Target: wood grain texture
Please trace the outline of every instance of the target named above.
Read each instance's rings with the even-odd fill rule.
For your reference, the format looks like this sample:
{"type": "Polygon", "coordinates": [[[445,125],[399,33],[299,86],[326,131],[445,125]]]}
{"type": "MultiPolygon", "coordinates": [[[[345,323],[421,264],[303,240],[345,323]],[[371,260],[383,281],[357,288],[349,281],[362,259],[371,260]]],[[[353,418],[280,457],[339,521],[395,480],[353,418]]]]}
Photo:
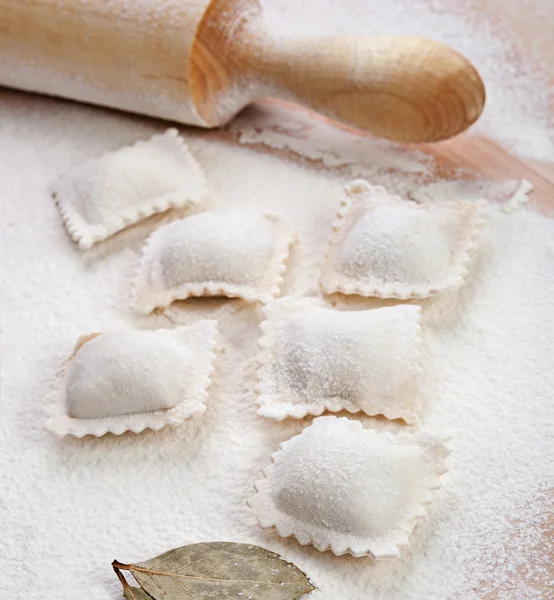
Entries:
{"type": "MultiPolygon", "coordinates": [[[[294,40],[281,38],[273,39],[264,30],[258,15],[245,21],[241,10],[230,22],[230,29],[241,32],[232,37],[216,26],[220,18],[206,19],[199,28],[193,59],[191,88],[199,111],[208,122],[221,123],[229,119],[236,110],[239,97],[241,106],[265,96],[291,100],[338,120],[381,137],[404,142],[432,142],[450,138],[470,126],[480,116],[485,100],[485,90],[478,73],[464,57],[440,43],[417,37],[381,36],[306,37],[294,40]]],[[[209,12],[221,3],[213,2],[209,12]]]]}
{"type": "Polygon", "coordinates": [[[94,0],[83,3],[72,0],[0,0],[0,84],[173,120],[199,125],[206,125],[198,116],[190,98],[188,66],[195,29],[210,0],[189,0],[174,4],[170,10],[158,8],[153,0],[151,10],[145,10],[145,2],[109,2],[94,0]]]}
{"type": "Polygon", "coordinates": [[[428,39],[415,37],[375,36],[369,38],[339,37],[301,39],[289,45],[281,44],[285,51],[262,54],[274,58],[274,67],[266,69],[283,89],[289,91],[292,99],[338,120],[371,132],[376,136],[404,142],[432,142],[449,138],[469,127],[480,116],[485,100],[485,90],[478,73],[464,57],[442,44],[428,39]],[[286,68],[286,64],[296,64],[293,70],[286,68]]]}
{"type": "Polygon", "coordinates": [[[407,142],[433,142],[449,138],[466,129],[480,115],[486,98],[481,78],[467,59],[445,45],[424,38],[385,36],[302,38],[274,37],[265,29],[258,0],[187,0],[170,6],[155,4],[90,0],[84,4],[66,0],[0,0],[0,84],[86,101],[201,126],[217,126],[227,121],[249,102],[269,95],[291,100],[384,138],[407,142]]]}
{"type": "Polygon", "coordinates": [[[464,169],[466,177],[499,181],[516,178],[529,180],[533,185],[534,189],[530,197],[531,204],[538,208],[545,214],[554,217],[554,164],[530,159],[525,159],[512,155],[496,143],[485,137],[477,137],[465,135],[436,145],[420,148],[434,157],[437,162],[437,173],[452,179],[460,178],[460,169],[464,169]]]}

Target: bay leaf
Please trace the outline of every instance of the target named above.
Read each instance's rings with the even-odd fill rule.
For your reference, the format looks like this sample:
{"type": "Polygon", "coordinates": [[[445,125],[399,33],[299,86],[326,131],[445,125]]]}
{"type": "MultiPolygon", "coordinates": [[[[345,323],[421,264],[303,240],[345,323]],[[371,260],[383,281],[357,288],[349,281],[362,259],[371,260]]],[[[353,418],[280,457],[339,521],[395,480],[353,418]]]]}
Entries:
{"type": "Polygon", "coordinates": [[[142,588],[130,586],[118,567],[117,566],[117,561],[113,561],[112,566],[115,572],[123,587],[123,595],[126,600],[153,600],[142,588]]]}
{"type": "Polygon", "coordinates": [[[146,593],[142,588],[138,587],[129,586],[123,589],[123,593],[125,600],[153,600],[151,596],[146,593]]]}
{"type": "Polygon", "coordinates": [[[126,600],[153,600],[142,588],[129,586],[128,582],[121,572],[117,565],[117,561],[113,561],[112,566],[115,572],[123,587],[123,595],[126,600]]]}
{"type": "Polygon", "coordinates": [[[127,565],[114,561],[114,568],[129,570],[143,589],[155,600],[187,600],[191,598],[245,600],[295,600],[315,589],[304,573],[293,564],[286,561],[276,554],[258,546],[226,542],[211,542],[194,544],[174,549],[145,562],[127,565]]]}

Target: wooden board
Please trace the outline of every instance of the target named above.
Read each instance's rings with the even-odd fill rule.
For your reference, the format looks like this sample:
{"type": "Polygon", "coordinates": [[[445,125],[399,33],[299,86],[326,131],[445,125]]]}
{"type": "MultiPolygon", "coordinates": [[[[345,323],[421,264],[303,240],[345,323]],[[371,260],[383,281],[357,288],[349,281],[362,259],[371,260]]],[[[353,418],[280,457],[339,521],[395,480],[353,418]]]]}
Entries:
{"type": "Polygon", "coordinates": [[[531,159],[521,158],[511,154],[496,143],[485,137],[477,137],[465,134],[447,141],[422,148],[437,160],[438,169],[455,177],[455,171],[461,168],[467,170],[477,178],[483,178],[493,180],[500,180],[517,178],[529,180],[535,186],[531,196],[530,204],[537,206],[544,213],[554,216],[554,163],[550,164],[531,159]]]}
{"type": "MultiPolygon", "coordinates": [[[[397,147],[426,153],[435,163],[431,166],[435,179],[503,181],[510,179],[524,179],[532,183],[534,189],[530,196],[529,204],[536,207],[544,214],[554,217],[554,162],[550,163],[528,158],[524,158],[511,153],[489,138],[466,132],[447,141],[424,145],[405,145],[397,147]]],[[[227,132],[240,130],[243,124],[251,120],[257,125],[256,113],[274,114],[265,121],[278,123],[289,115],[296,113],[298,117],[298,122],[314,128],[323,123],[328,131],[332,131],[334,144],[346,147],[353,142],[353,138],[379,141],[370,134],[329,119],[320,114],[312,112],[298,105],[275,99],[268,99],[245,108],[244,116],[239,116],[240,125],[235,127],[232,123],[225,128],[227,132]],[[341,132],[344,132],[343,143],[339,140],[341,132]]],[[[284,149],[277,152],[294,160],[303,157],[293,151],[284,149]]],[[[284,126],[273,128],[286,135],[288,129],[284,126]]],[[[212,131],[206,134],[219,137],[226,137],[224,131],[219,135],[212,131]]],[[[265,147],[264,151],[273,151],[265,147]]]]}

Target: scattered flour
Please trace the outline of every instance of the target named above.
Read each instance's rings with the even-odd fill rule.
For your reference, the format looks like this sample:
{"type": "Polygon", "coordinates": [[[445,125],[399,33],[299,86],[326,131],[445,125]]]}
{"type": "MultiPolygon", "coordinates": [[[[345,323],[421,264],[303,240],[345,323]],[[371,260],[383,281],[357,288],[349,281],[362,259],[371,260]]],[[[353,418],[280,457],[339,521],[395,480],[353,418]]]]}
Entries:
{"type": "MultiPolygon", "coordinates": [[[[162,131],[166,125],[136,117],[5,91],[0,96],[2,197],[1,360],[2,386],[0,428],[0,598],[119,600],[122,591],[110,567],[111,560],[139,561],[181,544],[218,539],[257,543],[280,553],[306,571],[319,587],[312,600],[484,600],[535,600],[552,598],[552,528],[554,468],[554,407],[551,398],[554,381],[553,261],[554,257],[554,222],[526,208],[511,214],[497,210],[484,233],[483,245],[468,282],[462,289],[423,302],[425,426],[432,431],[453,435],[449,469],[427,519],[420,522],[400,559],[382,562],[323,554],[261,530],[245,502],[278,444],[296,434],[310,420],[275,423],[256,416],[253,363],[262,311],[235,300],[190,300],[172,307],[169,316],[135,317],[129,305],[130,282],[148,226],[137,226],[93,255],[81,255],[69,239],[47,190],[59,171],[102,153],[162,131]],[[216,366],[206,414],[175,430],[59,441],[43,429],[46,398],[54,373],[82,331],[167,326],[217,315],[225,349],[216,366]]],[[[285,280],[286,293],[315,293],[325,245],[350,170],[325,172],[317,165],[302,165],[231,142],[229,134],[183,131],[194,154],[205,170],[213,189],[207,203],[213,208],[273,211],[295,227],[300,235],[285,280]]],[[[421,186],[410,169],[393,171],[405,154],[394,157],[390,169],[357,164],[355,144],[345,143],[352,171],[369,170],[372,180],[406,196],[421,186]]],[[[358,309],[384,304],[347,298],[335,300],[341,309],[358,309]]],[[[401,424],[365,417],[363,421],[394,430],[401,424]]]]}
{"type": "Polygon", "coordinates": [[[430,175],[431,158],[422,152],[415,150],[407,150],[389,141],[361,136],[359,131],[340,129],[336,124],[307,111],[297,106],[268,101],[250,106],[231,123],[230,129],[238,134],[240,143],[251,145],[263,145],[275,150],[287,150],[312,162],[320,162],[327,168],[339,168],[352,177],[371,177],[378,170],[398,169],[419,179],[430,175]]]}
{"type": "Polygon", "coordinates": [[[528,202],[528,196],[533,190],[533,186],[529,181],[512,179],[502,181],[474,180],[467,171],[460,171],[460,179],[452,180],[437,179],[435,164],[430,156],[412,148],[403,147],[389,141],[371,138],[320,117],[316,114],[290,104],[265,101],[250,106],[231,123],[230,130],[241,144],[260,149],[268,149],[273,153],[283,153],[315,168],[331,169],[351,178],[363,178],[386,185],[389,191],[404,195],[418,203],[430,202],[463,198],[469,200],[487,199],[493,202],[504,203],[506,212],[518,210],[528,202]],[[403,171],[404,178],[389,176],[393,170],[403,171]]]}

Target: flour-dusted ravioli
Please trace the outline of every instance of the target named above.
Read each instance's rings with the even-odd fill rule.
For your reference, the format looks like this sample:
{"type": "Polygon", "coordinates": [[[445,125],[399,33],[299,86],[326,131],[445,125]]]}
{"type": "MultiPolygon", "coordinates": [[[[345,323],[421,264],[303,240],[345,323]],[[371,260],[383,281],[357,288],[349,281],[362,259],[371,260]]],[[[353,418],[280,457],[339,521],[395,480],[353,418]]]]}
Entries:
{"type": "Polygon", "coordinates": [[[342,202],[328,244],[327,255],[320,281],[323,292],[405,299],[428,297],[456,287],[462,284],[467,274],[468,268],[477,248],[479,235],[487,214],[487,203],[483,201],[444,202],[420,205],[389,195],[384,188],[372,186],[364,180],[356,180],[346,186],[346,196],[342,202]]]}
{"type": "Polygon", "coordinates": [[[215,321],[203,320],[192,326],[168,330],[111,332],[86,336],[79,339],[73,354],[63,366],[59,375],[58,387],[51,406],[47,429],[61,436],[69,434],[79,437],[89,434],[100,436],[108,432],[120,434],[128,430],[137,433],[147,428],[157,430],[166,425],[174,426],[193,416],[206,412],[207,389],[211,381],[217,325],[215,321]]]}
{"type": "Polygon", "coordinates": [[[415,422],[422,403],[417,389],[422,372],[420,306],[404,305],[349,312],[322,307],[315,300],[286,297],[272,302],[263,309],[267,319],[261,324],[263,335],[259,343],[261,350],[258,356],[258,415],[280,420],[287,417],[302,418],[308,415],[320,415],[326,410],[333,412],[344,410],[355,412],[363,411],[370,415],[383,415],[390,419],[402,418],[409,423],[415,422]]]}
{"type": "Polygon", "coordinates": [[[264,470],[265,478],[256,483],[257,494],[247,500],[262,528],[274,527],[281,537],[294,536],[302,545],[311,544],[320,551],[330,550],[337,555],[349,553],[356,557],[369,555],[377,559],[398,556],[400,547],[409,545],[409,537],[420,518],[425,515],[425,506],[432,501],[434,491],[440,487],[440,475],[447,471],[445,460],[450,451],[439,439],[424,432],[395,434],[363,428],[362,423],[345,418],[319,417],[300,434],[281,444],[279,450],[271,456],[273,464],[264,470]]]}
{"type": "Polygon", "coordinates": [[[53,187],[53,194],[68,232],[81,249],[85,249],[117,232],[154,214],[174,208],[193,207],[207,194],[205,175],[176,129],[169,129],[163,134],[158,134],[149,139],[90,160],[60,178],[53,187]]]}
{"type": "Polygon", "coordinates": [[[235,211],[206,211],[171,223],[154,232],[146,242],[135,281],[135,307],[139,312],[148,313],[157,308],[165,308],[174,301],[199,296],[222,296],[240,298],[249,301],[267,302],[279,294],[289,250],[294,240],[293,232],[275,216],[235,211]]]}

